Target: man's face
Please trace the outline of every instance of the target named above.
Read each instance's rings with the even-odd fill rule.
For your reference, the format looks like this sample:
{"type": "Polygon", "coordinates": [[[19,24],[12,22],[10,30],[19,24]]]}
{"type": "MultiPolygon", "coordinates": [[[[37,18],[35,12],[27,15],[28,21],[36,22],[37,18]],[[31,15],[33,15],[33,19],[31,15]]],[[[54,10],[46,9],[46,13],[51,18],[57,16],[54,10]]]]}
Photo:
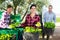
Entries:
{"type": "Polygon", "coordinates": [[[10,14],[12,12],[12,8],[8,8],[7,10],[10,14]]]}
{"type": "Polygon", "coordinates": [[[36,7],[34,6],[32,6],[31,11],[31,13],[36,13],[36,7]]]}
{"type": "Polygon", "coordinates": [[[52,7],[47,8],[49,9],[49,12],[52,12],[52,7]]]}

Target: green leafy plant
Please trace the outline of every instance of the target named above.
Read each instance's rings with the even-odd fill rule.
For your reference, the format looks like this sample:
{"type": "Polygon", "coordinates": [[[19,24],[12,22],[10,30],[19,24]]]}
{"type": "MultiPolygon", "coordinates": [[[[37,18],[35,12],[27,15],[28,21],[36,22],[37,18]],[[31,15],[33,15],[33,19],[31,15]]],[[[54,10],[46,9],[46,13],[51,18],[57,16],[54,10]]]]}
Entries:
{"type": "Polygon", "coordinates": [[[0,36],[0,40],[11,40],[9,39],[13,36],[10,34],[1,34],[0,36]]]}
{"type": "Polygon", "coordinates": [[[55,24],[52,22],[46,22],[45,24],[44,22],[44,27],[47,28],[53,28],[54,29],[55,28],[55,24]]]}
{"type": "Polygon", "coordinates": [[[28,26],[24,28],[26,29],[23,31],[28,32],[41,32],[43,30],[41,29],[32,27],[28,26]]]}
{"type": "Polygon", "coordinates": [[[17,23],[11,24],[10,23],[9,27],[14,29],[19,26],[20,22],[15,22],[17,23]]]}

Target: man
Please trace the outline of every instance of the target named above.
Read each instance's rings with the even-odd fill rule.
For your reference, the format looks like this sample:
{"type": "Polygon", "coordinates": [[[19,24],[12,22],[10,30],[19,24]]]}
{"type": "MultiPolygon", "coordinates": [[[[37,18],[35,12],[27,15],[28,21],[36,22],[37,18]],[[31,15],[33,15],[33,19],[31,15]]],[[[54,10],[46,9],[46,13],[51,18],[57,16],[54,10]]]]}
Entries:
{"type": "Polygon", "coordinates": [[[12,6],[10,4],[9,6],[8,4],[7,9],[6,11],[2,13],[2,16],[0,24],[0,28],[7,28],[9,26],[10,22],[10,15],[12,10],[12,6]]]}
{"type": "MultiPolygon", "coordinates": [[[[25,22],[22,24],[22,27],[26,27],[26,26],[35,28],[36,29],[37,27],[41,27],[40,26],[36,26],[36,23],[39,22],[40,22],[40,18],[36,13],[36,5],[34,4],[33,3],[30,7],[30,14],[27,14],[25,22]]],[[[33,33],[29,32],[24,32],[24,35],[22,36],[24,36],[26,40],[39,40],[39,33],[37,32],[31,32],[33,33]]]]}
{"type": "Polygon", "coordinates": [[[49,5],[48,9],[50,10],[44,14],[44,22],[54,22],[55,24],[56,20],[56,15],[55,14],[52,10],[53,6],[52,8],[52,5],[49,5]]]}
{"type": "MultiPolygon", "coordinates": [[[[53,6],[52,8],[52,5],[49,5],[48,10],[44,15],[44,23],[48,22],[52,22],[55,23],[56,21],[56,16],[54,12],[52,10],[53,6]]],[[[47,40],[49,39],[49,32],[47,35],[47,40]]],[[[44,33],[43,36],[44,38],[44,33]]],[[[44,30],[45,30],[45,29],[44,28],[44,30]]]]}

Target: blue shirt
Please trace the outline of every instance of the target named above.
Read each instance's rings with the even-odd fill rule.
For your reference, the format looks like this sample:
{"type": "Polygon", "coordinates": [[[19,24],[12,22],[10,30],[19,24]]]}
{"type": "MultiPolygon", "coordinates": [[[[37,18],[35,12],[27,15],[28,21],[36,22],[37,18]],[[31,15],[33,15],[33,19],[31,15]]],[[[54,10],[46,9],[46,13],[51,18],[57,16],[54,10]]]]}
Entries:
{"type": "Polygon", "coordinates": [[[44,22],[56,22],[56,16],[52,11],[51,13],[47,12],[44,14],[44,22]]]}

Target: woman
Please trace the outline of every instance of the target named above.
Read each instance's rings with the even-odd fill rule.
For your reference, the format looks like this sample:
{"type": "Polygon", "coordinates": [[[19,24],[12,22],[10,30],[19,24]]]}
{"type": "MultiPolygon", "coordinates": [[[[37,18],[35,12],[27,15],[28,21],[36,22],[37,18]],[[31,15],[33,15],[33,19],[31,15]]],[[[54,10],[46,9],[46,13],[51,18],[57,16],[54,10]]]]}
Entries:
{"type": "MultiPolygon", "coordinates": [[[[30,7],[30,14],[27,14],[25,22],[22,24],[22,27],[26,27],[27,26],[32,27],[36,29],[37,27],[41,27],[36,25],[38,21],[39,22],[40,22],[40,18],[36,13],[36,5],[34,4],[33,3],[30,7]]],[[[25,32],[24,35],[25,39],[28,40],[38,40],[39,38],[39,33],[37,32],[32,32],[34,33],[29,32],[25,32]]]]}

